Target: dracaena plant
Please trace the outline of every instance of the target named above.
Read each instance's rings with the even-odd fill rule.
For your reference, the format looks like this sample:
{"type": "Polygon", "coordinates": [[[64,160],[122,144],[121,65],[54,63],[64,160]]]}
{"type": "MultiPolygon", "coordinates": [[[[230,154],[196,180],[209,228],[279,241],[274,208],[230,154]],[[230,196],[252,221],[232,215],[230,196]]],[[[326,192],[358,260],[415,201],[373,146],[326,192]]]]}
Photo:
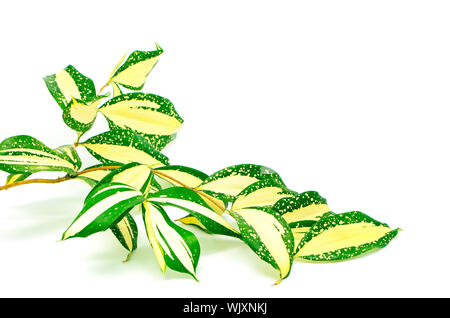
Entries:
{"type": "Polygon", "coordinates": [[[169,164],[169,160],[161,151],[175,136],[183,122],[170,100],[154,94],[141,92],[147,77],[158,61],[163,51],[157,44],[155,51],[135,51],[121,59],[110,75],[106,84],[97,92],[93,81],[70,65],[59,72],[44,78],[47,88],[61,109],[63,121],[77,134],[75,143],[52,149],[31,136],[21,135],[8,138],[0,143],[0,169],[10,174],[1,190],[32,183],[56,183],[74,179],[82,180],[92,187],[84,201],[82,209],[63,233],[62,240],[87,237],[95,233],[110,230],[128,253],[126,261],[137,247],[138,228],[134,218],[141,214],[145,232],[162,272],[167,268],[189,274],[195,279],[201,248],[196,236],[188,228],[193,225],[208,233],[233,237],[246,243],[256,255],[279,271],[279,282],[289,275],[294,259],[302,261],[327,262],[346,260],[375,249],[385,247],[397,234],[399,229],[393,229],[358,211],[339,213],[332,212],[325,199],[315,191],[297,192],[288,187],[273,169],[257,164],[243,164],[227,167],[210,175],[190,167],[169,164]],[[109,131],[83,140],[83,136],[93,125],[100,113],[109,123],[109,131]],[[81,169],[82,163],[77,151],[82,146],[99,161],[97,165],[81,169]],[[54,179],[29,178],[32,173],[47,171],[66,174],[54,179]],[[173,221],[166,212],[168,206],[187,211],[186,216],[173,221]],[[113,93],[100,94],[108,86],[113,93]]]}

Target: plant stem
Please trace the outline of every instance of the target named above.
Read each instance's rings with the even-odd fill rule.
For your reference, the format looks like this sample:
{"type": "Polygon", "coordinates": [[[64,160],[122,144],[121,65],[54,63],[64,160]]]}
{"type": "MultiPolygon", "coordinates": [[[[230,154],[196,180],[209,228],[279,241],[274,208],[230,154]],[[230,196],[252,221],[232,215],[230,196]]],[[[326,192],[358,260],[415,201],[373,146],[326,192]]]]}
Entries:
{"type": "Polygon", "coordinates": [[[217,205],[214,201],[210,199],[208,195],[207,195],[201,191],[197,190],[194,188],[190,187],[175,179],[174,178],[167,175],[158,170],[153,170],[154,174],[159,175],[163,177],[173,181],[177,183],[181,186],[188,188],[194,191],[198,194],[203,197],[208,201],[206,202],[210,202],[213,204],[219,209],[222,211],[225,211],[221,206],[217,205]]]}
{"type": "MultiPolygon", "coordinates": [[[[0,190],[6,190],[10,188],[26,184],[41,183],[53,184],[62,182],[70,180],[89,172],[101,170],[112,170],[121,167],[116,165],[114,166],[103,166],[86,169],[81,171],[77,172],[75,176],[71,176],[67,175],[63,177],[60,177],[56,179],[31,179],[19,181],[13,183],[0,186],[0,190]]],[[[170,180],[180,185],[180,186],[188,188],[194,191],[201,196],[208,202],[210,202],[216,206],[219,210],[225,211],[223,208],[210,199],[208,195],[185,184],[162,172],[157,170],[152,170],[156,175],[160,175],[162,177],[170,180]]]]}
{"type": "Polygon", "coordinates": [[[109,81],[104,85],[103,85],[99,91],[99,95],[103,90],[104,89],[110,84],[110,81],[109,81]]]}
{"type": "Polygon", "coordinates": [[[100,166],[102,167],[98,167],[82,170],[84,171],[80,171],[74,176],[69,176],[69,175],[55,179],[30,179],[16,182],[2,186],[0,186],[0,191],[2,190],[6,190],[10,188],[22,185],[36,183],[45,183],[50,184],[59,183],[65,181],[70,180],[86,173],[94,171],[103,170],[111,170],[117,168],[121,166],[100,166]]]}
{"type": "Polygon", "coordinates": [[[165,178],[173,181],[177,183],[181,186],[191,189],[192,189],[192,188],[175,179],[174,178],[169,176],[166,174],[165,174],[158,170],[153,170],[154,174],[159,175],[165,178]]]}
{"type": "Polygon", "coordinates": [[[82,135],[82,133],[80,132],[77,133],[77,138],[74,143],[74,147],[76,148],[79,144],[80,139],[82,135]]]}

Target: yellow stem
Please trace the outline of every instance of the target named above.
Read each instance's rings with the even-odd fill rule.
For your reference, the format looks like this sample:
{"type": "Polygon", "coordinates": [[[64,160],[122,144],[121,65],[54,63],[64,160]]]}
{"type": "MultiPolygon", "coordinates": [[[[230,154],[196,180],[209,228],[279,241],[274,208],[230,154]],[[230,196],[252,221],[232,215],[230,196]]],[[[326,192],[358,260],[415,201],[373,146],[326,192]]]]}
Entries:
{"type": "Polygon", "coordinates": [[[79,144],[80,139],[82,135],[82,134],[81,132],[77,132],[77,138],[74,143],[74,147],[76,148],[79,144]]]}
{"type": "MultiPolygon", "coordinates": [[[[40,183],[44,183],[51,184],[63,182],[74,178],[89,172],[101,170],[113,170],[121,167],[116,165],[114,166],[103,166],[86,169],[82,171],[77,172],[75,176],[69,176],[69,175],[55,179],[31,179],[19,181],[9,184],[3,185],[5,186],[0,186],[0,190],[6,190],[10,188],[18,186],[27,184],[40,183]]],[[[188,188],[194,191],[198,194],[203,197],[213,204],[220,210],[225,211],[224,209],[213,201],[209,199],[209,198],[206,194],[187,185],[162,172],[157,170],[152,170],[155,174],[175,182],[181,186],[188,188]]],[[[78,143],[76,141],[75,145],[78,143]]]]}
{"type": "Polygon", "coordinates": [[[99,95],[103,90],[104,89],[110,84],[110,81],[109,81],[104,85],[103,85],[99,91],[99,95]]]}
{"type": "Polygon", "coordinates": [[[80,171],[74,176],[68,176],[60,177],[56,179],[31,179],[19,181],[9,184],[3,185],[5,186],[0,186],[0,191],[2,190],[6,190],[10,188],[22,185],[36,183],[44,183],[51,184],[58,183],[69,180],[89,172],[100,170],[111,170],[117,168],[121,166],[100,166],[102,167],[98,167],[82,170],[84,171],[80,171]]]}

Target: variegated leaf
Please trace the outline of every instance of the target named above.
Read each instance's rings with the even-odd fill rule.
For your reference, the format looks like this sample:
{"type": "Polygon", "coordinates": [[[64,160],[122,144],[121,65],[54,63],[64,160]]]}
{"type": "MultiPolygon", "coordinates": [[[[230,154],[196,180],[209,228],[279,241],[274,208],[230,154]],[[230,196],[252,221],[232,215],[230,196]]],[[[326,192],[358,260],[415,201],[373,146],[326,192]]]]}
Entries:
{"type": "Polygon", "coordinates": [[[246,208],[233,211],[229,211],[236,221],[240,229],[242,240],[256,253],[258,257],[267,262],[280,272],[280,279],[277,283],[288,276],[292,266],[294,246],[294,239],[291,231],[285,220],[269,208],[265,207],[254,207],[252,208],[246,208]]]}
{"type": "Polygon", "coordinates": [[[171,102],[167,99],[157,95],[142,93],[130,93],[120,95],[111,99],[100,107],[99,111],[106,117],[109,122],[123,129],[130,129],[140,134],[147,135],[159,135],[170,136],[176,133],[183,123],[183,119],[179,116],[171,102]]]}
{"type": "Polygon", "coordinates": [[[20,174],[11,174],[7,176],[6,183],[5,183],[6,185],[14,183],[20,181],[22,181],[28,178],[32,173],[22,173],[20,174]]]}
{"type": "Polygon", "coordinates": [[[266,206],[272,206],[279,200],[287,197],[291,197],[297,193],[288,189],[287,189],[285,185],[277,179],[265,179],[251,184],[239,193],[231,208],[233,210],[257,206],[261,207],[266,206]]]}
{"type": "Polygon", "coordinates": [[[189,215],[186,216],[178,219],[176,221],[180,222],[186,225],[192,225],[197,227],[210,234],[214,234],[210,232],[209,232],[207,228],[195,217],[189,214],[189,215]]]}
{"type": "MultiPolygon", "coordinates": [[[[165,166],[156,168],[154,169],[155,175],[169,183],[175,186],[181,186],[190,188],[194,188],[200,185],[204,180],[208,178],[208,175],[198,170],[189,167],[178,165],[173,165],[169,166],[165,166]]],[[[197,192],[201,194],[203,200],[215,211],[219,214],[222,215],[226,208],[226,206],[223,201],[205,193],[199,190],[197,192]]]]}
{"type": "Polygon", "coordinates": [[[113,97],[115,97],[123,94],[121,89],[118,84],[114,83],[112,83],[113,91],[113,97]]]}
{"type": "Polygon", "coordinates": [[[95,158],[104,163],[110,164],[121,163],[126,164],[132,162],[136,162],[156,167],[168,164],[168,158],[152,147],[146,139],[130,130],[112,130],[95,136],[80,144],[86,148],[95,158]]]}
{"type": "MultiPolygon", "coordinates": [[[[122,86],[132,90],[142,90],[148,75],[159,60],[159,56],[164,52],[159,45],[156,45],[156,51],[135,51],[131,53],[122,65],[113,71],[108,83],[116,83],[122,85],[122,86]]],[[[120,65],[122,61],[120,61],[118,65],[120,65]]]]}
{"type": "Polygon", "coordinates": [[[149,240],[151,244],[162,271],[165,272],[166,266],[176,271],[190,274],[193,278],[197,280],[196,275],[196,269],[200,253],[200,246],[197,239],[194,234],[180,227],[171,221],[162,207],[154,204],[145,202],[142,206],[144,222],[149,240]]]}
{"type": "Polygon", "coordinates": [[[319,221],[313,225],[303,238],[298,246],[295,257],[306,260],[326,262],[344,260],[354,257],[367,252],[371,250],[385,247],[397,234],[399,229],[392,230],[387,224],[381,223],[358,211],[354,211],[341,214],[325,214],[319,221]]]}
{"type": "Polygon", "coordinates": [[[186,166],[176,165],[167,166],[159,167],[155,169],[155,174],[159,177],[172,184],[175,186],[182,186],[192,188],[199,186],[208,176],[207,174],[195,169],[186,166]]]}
{"type": "MultiPolygon", "coordinates": [[[[152,147],[159,151],[163,149],[171,142],[175,139],[177,134],[167,135],[145,134],[134,131],[136,133],[142,136],[149,142],[152,147]]],[[[115,123],[107,119],[110,128],[111,130],[122,129],[121,126],[114,124],[115,123]]],[[[129,128],[124,128],[127,129],[129,128]]]]}
{"type": "MultiPolygon", "coordinates": [[[[124,248],[128,250],[129,254],[124,262],[128,261],[132,253],[137,247],[137,236],[138,230],[135,222],[133,218],[130,213],[125,213],[124,217],[116,224],[111,226],[110,228],[115,237],[119,240],[120,243],[124,248]]],[[[99,183],[101,180],[103,185],[106,181],[110,182],[111,180],[117,182],[121,181],[115,178],[105,178],[106,176],[111,174],[111,171],[115,171],[121,169],[119,168],[113,170],[109,169],[96,170],[79,175],[78,178],[84,181],[92,187],[99,186],[99,183]]],[[[88,170],[93,168],[102,167],[106,167],[101,164],[85,169],[88,170]]],[[[91,193],[95,193],[95,191],[91,190],[91,193]]],[[[85,201],[86,203],[87,197],[85,201]]]]}
{"type": "Polygon", "coordinates": [[[252,164],[241,164],[226,168],[214,173],[202,182],[196,189],[201,190],[213,196],[225,201],[233,201],[240,192],[253,183],[265,179],[275,179],[282,183],[280,176],[276,172],[269,168],[264,166],[252,164]]]}
{"type": "Polygon", "coordinates": [[[141,134],[150,144],[152,147],[159,151],[163,149],[171,142],[175,139],[177,134],[167,135],[147,135],[141,134]]]}
{"type": "Polygon", "coordinates": [[[0,169],[12,174],[17,174],[32,173],[42,171],[62,171],[67,173],[70,175],[75,175],[79,167],[75,164],[72,161],[66,153],[51,149],[35,138],[27,135],[20,135],[5,139],[4,141],[0,143],[0,169]]]}
{"type": "Polygon", "coordinates": [[[322,197],[315,191],[307,191],[293,196],[281,199],[273,206],[273,210],[282,216],[290,226],[294,236],[295,242],[295,246],[297,247],[304,235],[309,231],[310,227],[316,223],[324,214],[330,211],[326,199],[322,197]]]}
{"type": "Polygon", "coordinates": [[[103,97],[99,97],[98,99],[91,102],[86,103],[80,100],[73,98],[64,110],[63,113],[63,119],[67,126],[79,133],[81,135],[90,129],[93,125],[95,121],[97,114],[97,109],[101,102],[103,97]]]}
{"type": "MultiPolygon", "coordinates": [[[[94,170],[98,167],[102,167],[104,168],[108,166],[100,163],[99,165],[95,165],[83,170],[82,174],[78,175],[77,179],[78,178],[85,182],[89,185],[93,187],[95,186],[101,181],[112,171],[114,171],[114,169],[108,169],[94,170]],[[83,172],[88,170],[90,169],[95,169],[93,170],[94,171],[83,172]]],[[[150,185],[148,189],[145,191],[155,192],[161,190],[161,185],[157,182],[155,178],[151,178],[150,185]]],[[[137,163],[132,163],[135,164],[137,163]]],[[[120,168],[115,168],[118,169],[120,168]]]]}
{"type": "MultiPolygon", "coordinates": [[[[144,165],[134,162],[124,165],[119,168],[113,170],[100,180],[96,187],[99,187],[106,183],[116,182],[125,184],[134,188],[138,191],[145,195],[150,191],[151,186],[153,177],[153,173],[151,168],[146,165],[144,165]]],[[[87,200],[90,199],[88,195],[87,200]]]]}
{"type": "Polygon", "coordinates": [[[61,153],[68,158],[71,163],[75,166],[77,171],[81,168],[82,164],[81,160],[74,146],[72,145],[64,145],[54,149],[57,151],[61,153]]]}
{"type": "Polygon", "coordinates": [[[133,218],[129,213],[126,213],[122,219],[115,225],[111,226],[111,230],[114,235],[125,249],[129,251],[129,253],[125,261],[128,261],[132,253],[137,247],[138,229],[136,223],[133,218]]]}
{"type": "Polygon", "coordinates": [[[67,107],[73,98],[75,98],[84,102],[91,102],[97,98],[95,86],[92,80],[82,74],[71,65],[69,65],[63,70],[55,74],[44,77],[45,84],[53,97],[63,110],[67,107]]]}
{"type": "Polygon", "coordinates": [[[199,220],[210,233],[239,237],[239,233],[221,216],[216,213],[203,199],[200,195],[193,190],[183,187],[173,187],[161,190],[155,193],[149,194],[148,201],[159,205],[165,205],[177,207],[186,211],[199,220]]]}
{"type": "Polygon", "coordinates": [[[61,240],[64,240],[74,237],[86,237],[92,234],[100,231],[104,231],[116,223],[132,208],[145,200],[142,193],[130,186],[119,183],[106,183],[99,187],[95,187],[88,195],[89,199],[85,201],[83,209],[64,233],[61,240]]]}

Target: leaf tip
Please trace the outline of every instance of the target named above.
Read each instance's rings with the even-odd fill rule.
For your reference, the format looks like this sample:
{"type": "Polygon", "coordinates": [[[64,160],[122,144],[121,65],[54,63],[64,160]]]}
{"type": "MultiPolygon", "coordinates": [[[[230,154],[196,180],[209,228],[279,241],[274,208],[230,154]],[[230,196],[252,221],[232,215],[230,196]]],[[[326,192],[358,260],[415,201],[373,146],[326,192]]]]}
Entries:
{"type": "Polygon", "coordinates": [[[196,274],[197,273],[195,273],[191,274],[191,275],[196,282],[199,283],[200,283],[200,282],[197,277],[196,274]]]}

